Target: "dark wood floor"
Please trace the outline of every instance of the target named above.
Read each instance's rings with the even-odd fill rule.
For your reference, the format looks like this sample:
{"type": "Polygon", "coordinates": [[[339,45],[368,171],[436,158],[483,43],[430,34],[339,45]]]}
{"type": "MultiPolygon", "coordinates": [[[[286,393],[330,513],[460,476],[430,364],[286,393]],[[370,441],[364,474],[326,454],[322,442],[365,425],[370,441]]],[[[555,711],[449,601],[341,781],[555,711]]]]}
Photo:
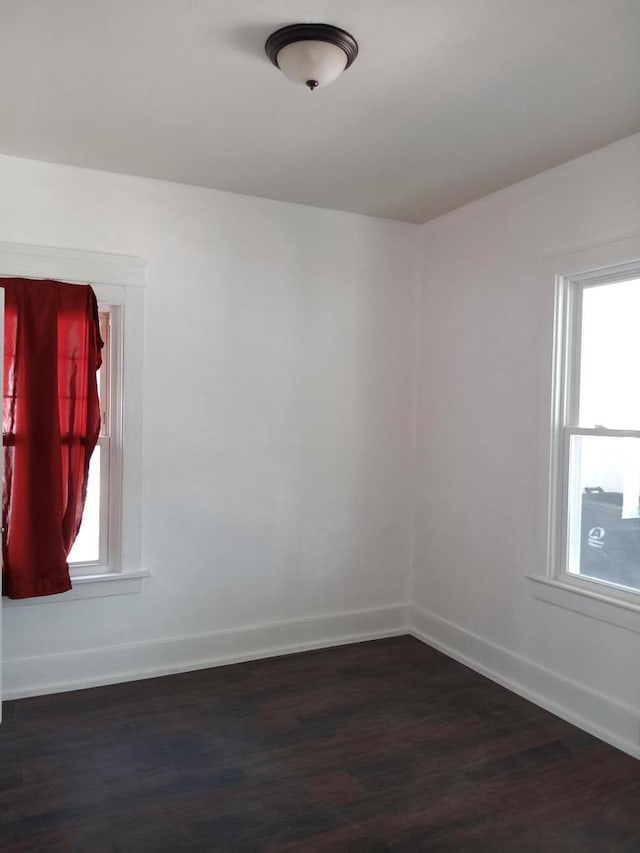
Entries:
{"type": "Polygon", "coordinates": [[[387,851],[505,851],[554,853],[640,851],[640,763],[628,757],[407,636],[219,668],[165,678],[5,703],[5,721],[0,729],[0,850],[4,853],[63,851],[71,853],[177,853],[181,851],[270,851],[372,853],[387,851]]]}

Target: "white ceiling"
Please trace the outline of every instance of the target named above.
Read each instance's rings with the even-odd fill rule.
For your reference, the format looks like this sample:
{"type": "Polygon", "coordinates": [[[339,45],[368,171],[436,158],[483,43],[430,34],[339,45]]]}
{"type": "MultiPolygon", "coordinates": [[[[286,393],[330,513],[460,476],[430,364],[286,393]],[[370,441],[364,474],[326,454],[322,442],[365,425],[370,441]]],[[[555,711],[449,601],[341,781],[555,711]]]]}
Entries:
{"type": "Polygon", "coordinates": [[[499,188],[640,130],[640,0],[208,0],[0,0],[0,153],[178,181],[247,194],[417,222],[424,221],[499,188]],[[361,47],[356,63],[333,85],[313,93],[293,85],[269,63],[263,52],[264,39],[279,26],[306,21],[330,22],[353,32],[361,47]]]}

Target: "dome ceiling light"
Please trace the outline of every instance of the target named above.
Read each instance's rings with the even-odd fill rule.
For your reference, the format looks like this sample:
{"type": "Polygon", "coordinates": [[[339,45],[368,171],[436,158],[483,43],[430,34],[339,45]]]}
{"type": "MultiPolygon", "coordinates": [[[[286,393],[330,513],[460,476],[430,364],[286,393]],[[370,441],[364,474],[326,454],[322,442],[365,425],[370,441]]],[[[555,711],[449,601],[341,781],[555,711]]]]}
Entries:
{"type": "Polygon", "coordinates": [[[295,24],[280,29],[270,35],[265,44],[265,51],[272,63],[282,71],[293,82],[305,85],[312,91],[333,82],[347,68],[354,62],[358,53],[358,45],[354,37],[347,32],[337,27],[325,24],[295,24]]]}

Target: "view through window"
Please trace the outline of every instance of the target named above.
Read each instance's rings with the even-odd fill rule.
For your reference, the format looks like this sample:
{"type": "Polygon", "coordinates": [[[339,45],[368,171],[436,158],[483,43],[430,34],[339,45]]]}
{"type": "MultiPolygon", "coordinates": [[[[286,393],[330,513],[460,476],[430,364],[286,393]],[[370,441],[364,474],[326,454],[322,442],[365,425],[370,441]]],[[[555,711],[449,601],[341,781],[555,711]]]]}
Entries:
{"type": "Polygon", "coordinates": [[[101,413],[101,425],[99,438],[91,458],[86,499],[80,530],[69,555],[68,561],[71,569],[82,569],[81,574],[92,567],[94,569],[108,562],[108,524],[109,502],[109,455],[112,430],[111,383],[112,332],[111,327],[111,311],[101,307],[99,314],[101,335],[104,345],[102,352],[102,365],[97,374],[101,413]]]}
{"type": "Polygon", "coordinates": [[[629,280],[577,284],[573,293],[567,405],[565,489],[567,497],[566,571],[573,576],[587,578],[640,592],[640,390],[637,373],[640,320],[640,277],[629,280]]]}

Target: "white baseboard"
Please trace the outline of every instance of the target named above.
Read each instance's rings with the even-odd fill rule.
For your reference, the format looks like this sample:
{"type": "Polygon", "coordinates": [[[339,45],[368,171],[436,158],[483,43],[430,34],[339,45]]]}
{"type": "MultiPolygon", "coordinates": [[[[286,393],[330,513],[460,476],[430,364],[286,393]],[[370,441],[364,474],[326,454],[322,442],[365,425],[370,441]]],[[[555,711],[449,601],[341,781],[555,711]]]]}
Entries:
{"type": "Polygon", "coordinates": [[[217,631],[203,634],[125,644],[31,657],[8,659],[3,662],[3,699],[8,700],[148,678],[319,648],[406,634],[408,605],[397,604],[390,606],[217,631]]]}
{"type": "Polygon", "coordinates": [[[481,637],[416,605],[410,605],[409,610],[409,631],[415,637],[501,685],[636,758],[640,758],[640,710],[615,701],[605,695],[556,673],[481,637]]]}
{"type": "Polygon", "coordinates": [[[409,633],[499,684],[635,757],[640,759],[640,711],[564,677],[415,605],[397,605],[217,631],[202,634],[30,657],[5,660],[3,666],[4,700],[66,691],[154,677],[308,650],[401,635],[409,633]]]}

